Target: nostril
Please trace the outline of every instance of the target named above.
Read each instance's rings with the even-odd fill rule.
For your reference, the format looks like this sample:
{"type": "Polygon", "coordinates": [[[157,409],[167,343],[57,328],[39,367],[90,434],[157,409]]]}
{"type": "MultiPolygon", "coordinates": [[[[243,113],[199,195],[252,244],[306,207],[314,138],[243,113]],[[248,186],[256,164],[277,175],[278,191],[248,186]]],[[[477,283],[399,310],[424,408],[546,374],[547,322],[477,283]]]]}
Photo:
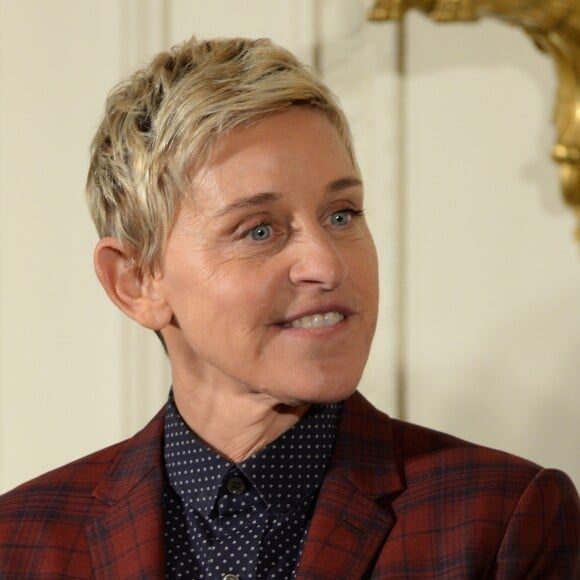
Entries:
{"type": "Polygon", "coordinates": [[[315,252],[305,253],[297,257],[290,269],[289,274],[291,282],[295,284],[317,284],[325,288],[332,289],[342,284],[347,276],[348,269],[344,260],[340,254],[334,249],[319,250],[315,252]]]}

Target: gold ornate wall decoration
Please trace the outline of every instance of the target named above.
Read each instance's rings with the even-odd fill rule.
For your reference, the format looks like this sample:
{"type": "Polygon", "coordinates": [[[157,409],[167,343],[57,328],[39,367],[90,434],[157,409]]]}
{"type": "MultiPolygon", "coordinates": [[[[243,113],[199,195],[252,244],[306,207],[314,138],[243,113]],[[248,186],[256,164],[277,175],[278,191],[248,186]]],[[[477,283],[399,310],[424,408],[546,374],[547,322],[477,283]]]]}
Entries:
{"type": "Polygon", "coordinates": [[[559,84],[555,107],[554,120],[557,131],[557,142],[552,151],[553,158],[558,163],[563,196],[565,201],[573,210],[577,217],[576,237],[580,242],[580,0],[376,0],[368,16],[371,21],[400,20],[409,9],[419,9],[438,22],[464,22],[475,21],[483,17],[494,17],[521,28],[532,38],[537,47],[551,56],[555,63],[559,84]]]}

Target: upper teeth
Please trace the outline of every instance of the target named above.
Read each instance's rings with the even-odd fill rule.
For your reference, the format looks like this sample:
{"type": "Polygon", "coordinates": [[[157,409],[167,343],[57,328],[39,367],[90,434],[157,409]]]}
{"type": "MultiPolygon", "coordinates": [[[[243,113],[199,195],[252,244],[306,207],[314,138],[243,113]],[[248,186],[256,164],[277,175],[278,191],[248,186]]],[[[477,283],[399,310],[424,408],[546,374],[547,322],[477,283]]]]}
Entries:
{"type": "Polygon", "coordinates": [[[326,313],[319,313],[312,315],[303,317],[284,324],[285,327],[302,328],[318,328],[337,324],[344,319],[344,314],[337,312],[330,312],[326,313]]]}

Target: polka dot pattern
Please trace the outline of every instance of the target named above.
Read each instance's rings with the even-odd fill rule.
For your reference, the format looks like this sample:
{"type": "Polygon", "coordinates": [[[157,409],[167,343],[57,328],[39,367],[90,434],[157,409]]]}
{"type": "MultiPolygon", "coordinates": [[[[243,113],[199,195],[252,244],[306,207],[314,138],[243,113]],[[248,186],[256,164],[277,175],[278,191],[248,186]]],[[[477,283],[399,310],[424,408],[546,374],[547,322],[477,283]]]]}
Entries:
{"type": "Polygon", "coordinates": [[[316,405],[294,426],[265,448],[240,464],[233,464],[210,449],[188,428],[179,414],[171,395],[167,407],[164,450],[166,474],[164,499],[165,517],[165,548],[168,578],[223,580],[229,574],[241,580],[289,579],[294,577],[318,491],[331,455],[342,404],[316,405]]]}

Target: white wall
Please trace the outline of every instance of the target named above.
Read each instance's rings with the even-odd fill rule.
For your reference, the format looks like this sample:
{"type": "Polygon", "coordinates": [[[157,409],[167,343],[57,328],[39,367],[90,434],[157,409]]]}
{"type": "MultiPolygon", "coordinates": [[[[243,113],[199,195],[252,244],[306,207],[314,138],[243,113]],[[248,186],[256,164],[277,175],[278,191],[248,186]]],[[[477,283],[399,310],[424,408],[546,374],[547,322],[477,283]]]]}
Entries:
{"type": "Polygon", "coordinates": [[[103,89],[119,75],[119,22],[106,18],[106,11],[114,11],[115,0],[98,3],[1,1],[0,6],[0,487],[4,488],[86,451],[90,445],[115,439],[121,431],[121,384],[118,371],[121,345],[120,320],[93,279],[91,256],[95,238],[83,201],[88,145],[102,107],[103,89]]]}
{"type": "Polygon", "coordinates": [[[543,464],[563,467],[580,482],[579,424],[580,398],[580,263],[572,214],[561,202],[557,170],[548,153],[556,137],[550,123],[556,88],[553,63],[536,49],[523,32],[493,20],[472,25],[438,26],[417,13],[408,19],[408,65],[406,166],[408,189],[408,277],[409,355],[408,359],[409,413],[411,419],[532,458],[543,464]]]}
{"type": "Polygon", "coordinates": [[[438,27],[417,14],[407,22],[407,74],[402,77],[397,66],[396,26],[392,23],[376,25],[365,22],[366,1],[338,3],[332,0],[85,0],[0,0],[0,490],[134,432],[163,403],[169,383],[166,365],[155,337],[124,320],[107,301],[92,272],[92,251],[96,238],[83,199],[89,144],[110,86],[162,48],[190,36],[268,36],[294,50],[303,60],[319,65],[325,78],[339,96],[351,118],[367,193],[367,211],[380,251],[382,296],[379,330],[361,389],[379,406],[395,415],[400,408],[396,389],[403,384],[409,419],[522,454],[547,464],[564,467],[580,482],[580,467],[574,443],[580,438],[577,422],[580,331],[580,271],[570,214],[560,205],[556,171],[547,154],[553,139],[549,122],[554,86],[552,67],[517,30],[498,25],[438,27]]]}

